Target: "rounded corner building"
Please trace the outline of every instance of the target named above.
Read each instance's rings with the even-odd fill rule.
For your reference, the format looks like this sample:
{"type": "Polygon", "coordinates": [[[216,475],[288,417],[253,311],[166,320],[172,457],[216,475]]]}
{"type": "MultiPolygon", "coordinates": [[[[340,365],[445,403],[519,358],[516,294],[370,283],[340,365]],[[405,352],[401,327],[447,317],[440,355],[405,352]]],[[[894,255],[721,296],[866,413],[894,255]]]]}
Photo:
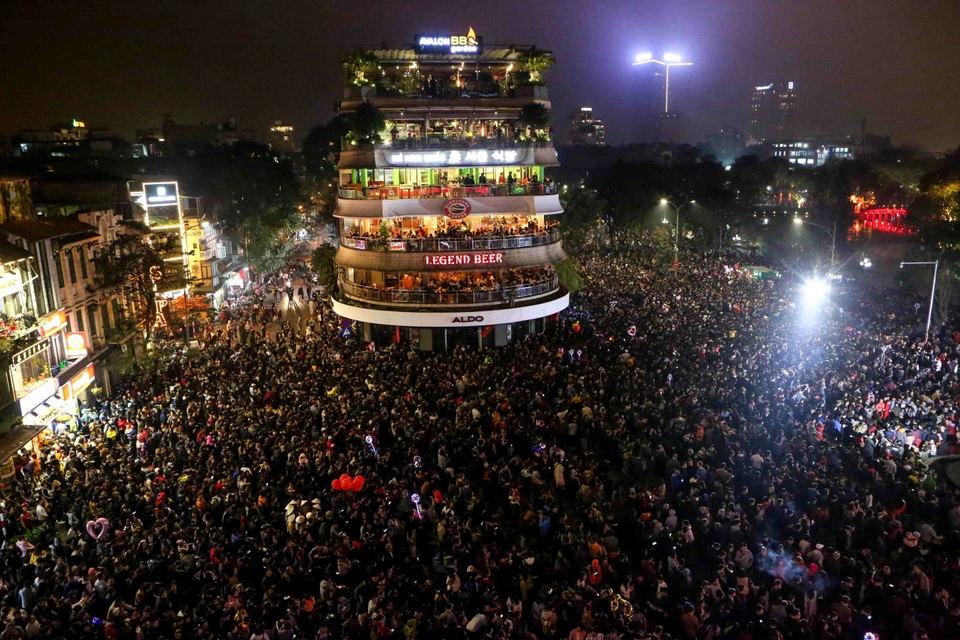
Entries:
{"type": "Polygon", "coordinates": [[[471,28],[467,35],[418,36],[413,47],[362,52],[346,62],[349,78],[340,108],[341,114],[353,114],[366,103],[376,107],[384,119],[386,131],[372,141],[346,136],[339,160],[339,193],[335,215],[339,220],[339,245],[336,255],[338,290],[332,306],[340,317],[354,321],[357,338],[378,343],[403,342],[418,350],[447,351],[464,344],[484,348],[504,345],[543,330],[546,322],[568,306],[569,298],[552,266],[565,258],[554,216],[563,213],[556,184],[544,177],[544,167],[559,165],[544,122],[531,123],[530,112],[544,114],[550,105],[545,85],[539,84],[532,57],[551,62],[551,53],[517,45],[484,47],[471,28]]]}

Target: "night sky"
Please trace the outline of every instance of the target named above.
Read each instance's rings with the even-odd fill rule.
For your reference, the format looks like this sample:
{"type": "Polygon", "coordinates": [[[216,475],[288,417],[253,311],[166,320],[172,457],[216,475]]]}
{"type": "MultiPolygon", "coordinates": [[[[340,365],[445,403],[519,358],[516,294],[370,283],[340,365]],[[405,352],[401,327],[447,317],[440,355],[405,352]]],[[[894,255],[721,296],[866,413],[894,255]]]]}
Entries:
{"type": "Polygon", "coordinates": [[[329,119],[344,78],[340,60],[355,47],[411,44],[415,33],[463,33],[469,25],[489,44],[532,44],[553,50],[559,62],[548,75],[555,123],[579,106],[589,105],[606,121],[609,142],[634,142],[644,129],[635,119],[659,94],[654,82],[630,64],[636,52],[677,52],[696,65],[671,72],[671,99],[683,115],[691,142],[726,124],[745,127],[751,87],[778,79],[796,82],[805,132],[859,134],[861,117],[867,117],[867,132],[892,136],[895,143],[919,144],[933,150],[954,149],[960,144],[960,8],[956,0],[771,0],[547,1],[483,0],[478,2],[354,0],[165,0],[145,2],[85,0],[4,0],[0,12],[0,133],[77,119],[132,137],[134,129],[157,126],[168,111],[180,122],[216,122],[235,116],[243,128],[265,129],[275,118],[293,121],[301,137],[314,125],[329,119]]]}

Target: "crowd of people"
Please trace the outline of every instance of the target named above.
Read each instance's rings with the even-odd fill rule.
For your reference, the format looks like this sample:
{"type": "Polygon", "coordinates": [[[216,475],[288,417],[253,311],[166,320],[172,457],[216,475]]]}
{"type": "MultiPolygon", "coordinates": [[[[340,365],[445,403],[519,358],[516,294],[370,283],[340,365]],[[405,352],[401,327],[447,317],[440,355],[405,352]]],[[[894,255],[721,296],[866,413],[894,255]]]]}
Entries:
{"type": "MultiPolygon", "coordinates": [[[[597,254],[583,261],[584,288],[546,332],[495,350],[421,353],[396,344],[374,348],[342,339],[339,320],[318,295],[282,318],[253,296],[231,312],[230,323],[205,326],[199,351],[158,342],[168,358],[133,375],[49,449],[20,459],[16,481],[4,489],[6,512],[0,639],[49,637],[153,640],[163,638],[414,640],[841,639],[943,639],[960,637],[960,493],[942,474],[933,475],[926,456],[955,444],[958,338],[945,329],[925,343],[895,298],[854,289],[843,293],[843,310],[800,304],[793,282],[758,282],[722,260],[682,256],[682,267],[656,272],[628,254],[597,254]],[[343,490],[342,475],[364,478],[357,490],[343,490]]],[[[281,308],[299,280],[280,277],[281,308]]]]}

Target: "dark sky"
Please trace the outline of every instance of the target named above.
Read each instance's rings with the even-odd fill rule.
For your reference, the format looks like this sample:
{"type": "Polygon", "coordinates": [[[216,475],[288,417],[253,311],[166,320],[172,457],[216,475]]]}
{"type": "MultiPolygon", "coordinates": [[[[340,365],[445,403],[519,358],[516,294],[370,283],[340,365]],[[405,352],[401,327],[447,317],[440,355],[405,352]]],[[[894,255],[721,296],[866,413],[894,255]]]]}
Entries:
{"type": "Polygon", "coordinates": [[[677,52],[696,65],[672,72],[673,97],[693,141],[724,124],[744,126],[751,87],[777,79],[796,81],[805,127],[810,133],[859,133],[861,116],[866,116],[868,131],[941,151],[960,145],[960,4],[955,0],[799,0],[517,1],[255,0],[156,0],[149,2],[86,0],[2,0],[0,6],[0,132],[77,118],[131,136],[136,127],[156,126],[167,111],[181,122],[218,121],[235,116],[243,127],[263,129],[274,119],[291,120],[303,136],[311,126],[329,118],[344,77],[338,61],[355,46],[411,43],[415,33],[462,33],[470,26],[489,43],[524,43],[554,50],[558,62],[548,77],[556,120],[585,104],[607,121],[608,138],[615,143],[636,140],[643,128],[637,121],[640,104],[657,90],[630,64],[636,52],[677,52]]]}

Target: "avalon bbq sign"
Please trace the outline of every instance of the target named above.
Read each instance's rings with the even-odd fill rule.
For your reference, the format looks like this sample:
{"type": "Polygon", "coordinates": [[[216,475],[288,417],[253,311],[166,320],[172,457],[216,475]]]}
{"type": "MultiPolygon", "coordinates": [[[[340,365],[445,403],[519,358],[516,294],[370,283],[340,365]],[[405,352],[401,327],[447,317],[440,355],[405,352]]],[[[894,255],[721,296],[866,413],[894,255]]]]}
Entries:
{"type": "Polygon", "coordinates": [[[473,29],[469,27],[466,35],[416,35],[416,52],[420,54],[476,54],[481,52],[483,41],[482,37],[477,37],[473,29]]]}

